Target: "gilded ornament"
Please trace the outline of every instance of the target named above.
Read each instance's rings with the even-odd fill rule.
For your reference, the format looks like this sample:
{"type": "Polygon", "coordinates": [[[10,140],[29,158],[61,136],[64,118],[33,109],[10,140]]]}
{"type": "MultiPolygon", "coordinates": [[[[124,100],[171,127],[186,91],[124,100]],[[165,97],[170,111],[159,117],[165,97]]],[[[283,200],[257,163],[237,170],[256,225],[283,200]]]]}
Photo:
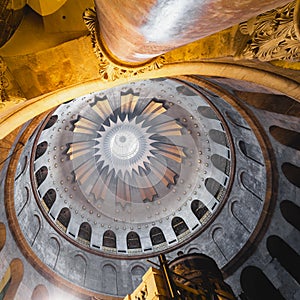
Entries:
{"type": "Polygon", "coordinates": [[[241,33],[245,35],[249,35],[250,37],[245,47],[240,52],[240,58],[253,59],[257,58],[261,61],[284,60],[295,61],[299,61],[300,57],[300,42],[297,35],[297,25],[295,21],[295,8],[296,0],[282,7],[267,12],[240,24],[239,27],[241,33]]]}

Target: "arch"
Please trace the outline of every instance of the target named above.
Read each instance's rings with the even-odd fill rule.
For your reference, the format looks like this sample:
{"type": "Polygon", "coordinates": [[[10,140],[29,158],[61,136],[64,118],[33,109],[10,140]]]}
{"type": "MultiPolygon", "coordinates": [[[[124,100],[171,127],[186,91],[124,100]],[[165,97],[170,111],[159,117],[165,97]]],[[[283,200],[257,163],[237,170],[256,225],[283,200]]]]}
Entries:
{"type": "MultiPolygon", "coordinates": [[[[22,165],[20,166],[20,170],[18,175],[15,176],[15,181],[24,173],[27,167],[28,163],[28,158],[27,154],[24,158],[24,160],[22,160],[22,165]]],[[[17,170],[16,172],[18,172],[17,170]]],[[[21,164],[21,161],[20,162],[21,164]]]]}
{"type": "Polygon", "coordinates": [[[287,129],[277,126],[271,126],[269,129],[270,133],[273,137],[275,139],[280,143],[286,146],[293,148],[297,150],[300,150],[300,134],[299,132],[287,129]]]}
{"type": "Polygon", "coordinates": [[[262,183],[260,182],[255,178],[246,172],[242,172],[240,175],[240,180],[243,187],[247,190],[253,195],[261,201],[263,201],[264,195],[264,190],[262,186],[262,183]]]}
{"type": "Polygon", "coordinates": [[[23,278],[24,270],[23,264],[21,260],[19,258],[15,258],[10,262],[8,273],[7,280],[1,292],[0,290],[0,296],[3,292],[3,300],[8,300],[15,299],[15,296],[17,292],[19,286],[23,278]]]}
{"type": "Polygon", "coordinates": [[[35,160],[36,160],[43,155],[46,151],[48,147],[48,145],[47,141],[45,141],[41,142],[41,143],[37,145],[35,156],[35,160]]]}
{"type": "Polygon", "coordinates": [[[213,154],[211,157],[212,164],[218,169],[222,172],[228,176],[229,176],[230,170],[230,161],[226,158],[217,154],[213,154]]]}
{"type": "Polygon", "coordinates": [[[214,196],[214,198],[218,200],[219,201],[221,201],[226,191],[226,188],[221,184],[213,178],[207,178],[205,181],[205,186],[209,193],[214,196]]]}
{"type": "Polygon", "coordinates": [[[166,242],[166,240],[162,230],[161,229],[157,227],[152,227],[150,231],[150,238],[153,246],[158,245],[162,243],[166,242]]]}
{"type": "Polygon", "coordinates": [[[300,178],[299,173],[300,175],[300,169],[299,167],[294,165],[290,163],[284,163],[281,167],[283,172],[285,176],[288,180],[290,182],[294,185],[300,188],[300,178]]]}
{"type": "Polygon", "coordinates": [[[112,230],[108,230],[104,232],[103,236],[103,240],[102,244],[104,247],[113,248],[117,248],[116,241],[116,237],[115,233],[112,230]]]}
{"type": "Polygon", "coordinates": [[[52,236],[49,240],[49,250],[47,253],[47,264],[53,268],[51,269],[55,269],[57,264],[58,259],[60,252],[60,243],[58,239],[58,238],[52,236]]]}
{"type": "Polygon", "coordinates": [[[5,244],[6,240],[6,227],[4,223],[0,222],[0,251],[2,250],[5,244]]]}
{"type": "Polygon", "coordinates": [[[51,128],[56,122],[58,118],[58,116],[56,115],[52,115],[49,119],[46,125],[45,124],[44,130],[47,129],[51,128]]]}
{"type": "Polygon", "coordinates": [[[243,141],[239,141],[238,146],[239,144],[239,149],[240,149],[244,156],[261,165],[264,166],[263,157],[262,157],[260,148],[256,145],[247,143],[243,141]]]}
{"type": "Polygon", "coordinates": [[[137,265],[138,266],[134,266],[131,270],[132,285],[133,289],[133,290],[137,288],[142,281],[142,278],[145,273],[145,269],[141,266],[137,265]]]}
{"type": "Polygon", "coordinates": [[[224,236],[224,231],[222,227],[218,227],[214,228],[211,234],[212,235],[212,239],[214,243],[220,252],[223,257],[224,257],[226,261],[228,261],[227,254],[226,256],[225,252],[227,248],[226,239],[226,233],[224,236]]]}
{"type": "Polygon", "coordinates": [[[44,285],[40,284],[34,288],[34,289],[32,293],[31,300],[49,300],[49,294],[48,290],[44,285]]]}
{"type": "Polygon", "coordinates": [[[200,114],[204,117],[210,119],[219,120],[219,119],[214,111],[211,107],[207,106],[198,106],[198,108],[197,109],[200,114]]]}
{"type": "Polygon", "coordinates": [[[117,273],[116,269],[113,265],[109,264],[105,264],[102,268],[102,292],[115,295],[118,293],[117,282],[117,273]]]}
{"type": "Polygon", "coordinates": [[[79,240],[83,241],[84,243],[89,245],[91,240],[92,229],[89,223],[85,222],[83,222],[80,226],[79,230],[78,235],[79,240]]]}
{"type": "Polygon", "coordinates": [[[282,215],[286,221],[292,225],[297,229],[300,231],[300,217],[299,219],[300,213],[300,207],[291,201],[287,200],[285,200],[280,203],[280,208],[282,215]]]}
{"type": "Polygon", "coordinates": [[[175,234],[177,237],[182,234],[186,232],[187,231],[189,231],[188,227],[183,219],[179,217],[174,217],[171,222],[171,224],[175,234]]]}
{"type": "Polygon", "coordinates": [[[62,208],[57,218],[58,226],[59,224],[61,228],[65,233],[67,230],[67,228],[69,224],[71,217],[71,213],[69,209],[70,208],[65,207],[63,208],[62,208]]]}
{"type": "Polygon", "coordinates": [[[71,270],[70,274],[73,280],[74,280],[80,284],[80,285],[85,286],[86,277],[87,269],[87,262],[86,258],[82,255],[80,254],[76,254],[73,258],[71,270]]]}
{"type": "Polygon", "coordinates": [[[42,166],[35,174],[36,178],[37,186],[38,187],[43,183],[46,178],[48,174],[48,168],[46,166],[42,166]]]}
{"type": "Polygon", "coordinates": [[[272,257],[277,259],[280,264],[285,268],[287,272],[289,272],[294,279],[300,284],[300,257],[298,253],[292,248],[281,238],[277,236],[273,235],[267,238],[267,248],[269,252],[272,257]]]}
{"type": "Polygon", "coordinates": [[[141,244],[139,235],[135,232],[132,231],[128,233],[127,236],[126,241],[127,239],[127,248],[130,249],[137,249],[141,248],[141,244]]]}
{"type": "Polygon", "coordinates": [[[228,141],[225,132],[218,130],[214,129],[210,129],[212,130],[209,130],[209,135],[212,140],[216,143],[224,146],[228,148],[228,141]]]}
{"type": "Polygon", "coordinates": [[[197,200],[193,200],[191,204],[191,209],[194,214],[197,218],[202,224],[206,222],[207,217],[205,216],[210,215],[208,208],[199,200],[195,199],[197,200]]]}
{"type": "Polygon", "coordinates": [[[281,294],[274,286],[271,282],[262,271],[262,270],[256,267],[252,266],[248,266],[242,270],[240,280],[242,289],[246,295],[248,300],[264,300],[268,299],[281,300],[285,300],[281,294]]]}
{"type": "Polygon", "coordinates": [[[50,210],[54,203],[56,199],[56,192],[53,188],[49,189],[46,193],[43,198],[44,203],[45,203],[47,208],[49,209],[47,210],[50,210]]]}

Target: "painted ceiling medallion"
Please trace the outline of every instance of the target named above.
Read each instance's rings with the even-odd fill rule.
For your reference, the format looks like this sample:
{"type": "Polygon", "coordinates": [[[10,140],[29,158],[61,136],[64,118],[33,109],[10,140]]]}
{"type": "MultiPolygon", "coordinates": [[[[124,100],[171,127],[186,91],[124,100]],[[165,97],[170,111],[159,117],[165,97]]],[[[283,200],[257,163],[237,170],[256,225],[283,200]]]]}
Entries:
{"type": "Polygon", "coordinates": [[[110,99],[106,96],[96,99],[91,108],[95,112],[97,121],[85,115],[79,115],[74,125],[74,133],[83,137],[70,144],[67,153],[74,164],[74,172],[75,178],[83,187],[85,194],[91,196],[96,200],[105,200],[109,190],[114,192],[117,201],[124,205],[128,202],[153,201],[159,196],[162,184],[168,189],[175,184],[179,175],[180,165],[186,156],[183,144],[178,145],[178,140],[184,141],[184,127],[180,122],[168,114],[168,108],[164,101],[159,101],[155,99],[147,100],[139,98],[139,94],[135,94],[129,89],[126,93],[120,92],[120,103],[116,106],[116,99],[110,99]]]}

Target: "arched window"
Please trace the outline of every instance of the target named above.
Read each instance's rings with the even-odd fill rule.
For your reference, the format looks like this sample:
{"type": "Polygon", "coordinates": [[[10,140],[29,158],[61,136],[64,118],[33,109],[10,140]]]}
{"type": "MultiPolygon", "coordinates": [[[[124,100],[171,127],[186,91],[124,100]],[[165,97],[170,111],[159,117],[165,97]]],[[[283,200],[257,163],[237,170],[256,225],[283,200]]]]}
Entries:
{"type": "Polygon", "coordinates": [[[272,257],[277,259],[280,264],[294,277],[296,281],[300,284],[300,257],[296,251],[287,244],[284,240],[277,236],[272,236],[268,237],[267,242],[267,248],[269,252],[272,257]]]}
{"type": "Polygon", "coordinates": [[[80,225],[78,236],[79,240],[83,241],[85,244],[89,245],[89,244],[91,240],[91,236],[92,230],[90,224],[86,222],[85,222],[80,225]]]}
{"type": "Polygon", "coordinates": [[[116,248],[116,237],[115,233],[111,230],[107,230],[107,232],[106,230],[103,236],[103,246],[106,247],[112,248],[116,248]]]}
{"type": "Polygon", "coordinates": [[[211,157],[212,164],[218,169],[222,172],[228,176],[230,171],[230,161],[224,157],[217,154],[213,154],[211,157]]]}
{"type": "Polygon", "coordinates": [[[226,147],[228,147],[228,143],[227,138],[225,132],[219,130],[213,129],[212,128],[209,132],[209,135],[213,141],[217,143],[226,147]]]}
{"type": "Polygon", "coordinates": [[[56,191],[53,189],[49,189],[46,193],[43,198],[43,200],[47,208],[50,210],[54,203],[56,199],[56,191]]]}
{"type": "Polygon", "coordinates": [[[285,200],[280,203],[280,209],[282,214],[286,221],[293,225],[294,227],[300,231],[300,217],[299,219],[300,213],[300,207],[294,203],[288,200],[285,200]]]}
{"type": "Polygon", "coordinates": [[[172,220],[171,224],[175,234],[178,236],[184,233],[189,230],[188,227],[182,218],[178,217],[174,217],[172,220]]]}
{"type": "Polygon", "coordinates": [[[219,120],[217,116],[212,108],[207,106],[199,106],[198,108],[198,112],[203,116],[209,119],[212,119],[219,120]]]}
{"type": "Polygon", "coordinates": [[[58,221],[61,228],[66,232],[68,226],[70,221],[71,215],[71,213],[69,209],[65,207],[66,208],[62,208],[57,218],[57,222],[58,221]]]}
{"type": "Polygon", "coordinates": [[[38,188],[46,178],[48,174],[48,170],[46,166],[42,166],[35,174],[37,183],[38,188]]]}
{"type": "Polygon", "coordinates": [[[137,249],[141,248],[141,244],[139,235],[135,232],[132,231],[127,234],[127,248],[130,249],[137,249]]]}
{"type": "Polygon", "coordinates": [[[165,236],[164,235],[161,229],[157,227],[153,227],[150,231],[150,238],[153,246],[158,245],[162,243],[166,242],[165,236]]]}
{"type": "Polygon", "coordinates": [[[208,208],[199,200],[193,200],[191,204],[191,210],[192,210],[194,214],[201,223],[204,223],[206,218],[205,217],[208,211],[208,208]]]}
{"type": "Polygon", "coordinates": [[[35,160],[42,156],[46,151],[48,146],[48,143],[45,141],[37,145],[37,147],[35,155],[35,160]]]}
{"type": "Polygon", "coordinates": [[[276,126],[271,126],[269,130],[271,135],[279,142],[284,145],[295,149],[298,150],[300,150],[300,133],[295,131],[283,128],[276,126]]]}
{"type": "Polygon", "coordinates": [[[282,166],[282,170],[284,174],[289,181],[296,186],[300,188],[300,178],[299,173],[300,175],[300,169],[299,167],[289,163],[284,163],[282,166]]]}
{"type": "Polygon", "coordinates": [[[214,179],[212,178],[207,178],[205,181],[205,186],[206,188],[210,193],[212,195],[219,201],[222,200],[223,197],[226,191],[226,188],[214,179]]]}
{"type": "Polygon", "coordinates": [[[266,276],[259,268],[253,266],[249,266],[242,270],[240,281],[241,279],[241,286],[248,300],[264,300],[268,299],[285,300],[280,293],[266,276]]]}
{"type": "Polygon", "coordinates": [[[48,129],[53,126],[56,122],[58,118],[58,117],[57,115],[53,115],[53,117],[52,115],[44,128],[45,129],[43,130],[48,129]]]}

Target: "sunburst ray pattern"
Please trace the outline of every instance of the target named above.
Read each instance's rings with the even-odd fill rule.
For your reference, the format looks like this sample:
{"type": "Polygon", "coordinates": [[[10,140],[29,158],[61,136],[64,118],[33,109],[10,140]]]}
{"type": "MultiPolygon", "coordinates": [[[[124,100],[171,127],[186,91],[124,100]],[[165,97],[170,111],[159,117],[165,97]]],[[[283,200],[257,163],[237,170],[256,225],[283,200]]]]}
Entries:
{"type": "Polygon", "coordinates": [[[179,145],[173,140],[183,135],[184,127],[180,122],[168,115],[168,107],[161,101],[154,99],[149,100],[141,99],[138,94],[134,94],[131,89],[124,93],[120,92],[119,106],[115,108],[116,99],[110,99],[106,96],[102,98],[96,97],[94,103],[90,104],[93,114],[89,115],[85,114],[78,116],[73,129],[76,137],[72,143],[68,145],[67,155],[74,163],[74,174],[76,179],[87,194],[97,200],[105,201],[110,190],[113,194],[116,201],[125,204],[130,202],[153,201],[159,195],[161,186],[168,189],[176,183],[180,166],[186,156],[183,144],[179,145]],[[95,112],[97,117],[92,117],[95,112]]]}

